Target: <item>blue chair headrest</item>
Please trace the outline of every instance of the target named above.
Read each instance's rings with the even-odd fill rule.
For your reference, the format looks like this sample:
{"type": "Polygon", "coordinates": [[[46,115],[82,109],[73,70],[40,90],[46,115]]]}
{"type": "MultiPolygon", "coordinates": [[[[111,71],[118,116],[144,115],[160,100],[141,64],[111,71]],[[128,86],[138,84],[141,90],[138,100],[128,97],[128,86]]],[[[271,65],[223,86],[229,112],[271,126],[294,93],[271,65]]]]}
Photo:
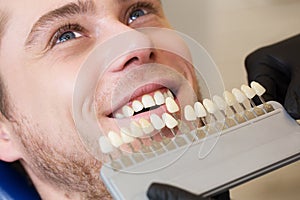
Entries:
{"type": "Polygon", "coordinates": [[[41,199],[33,185],[27,177],[26,174],[23,174],[18,170],[15,168],[16,163],[12,164],[13,163],[6,163],[2,161],[0,161],[0,200],[39,200],[41,199]]]}

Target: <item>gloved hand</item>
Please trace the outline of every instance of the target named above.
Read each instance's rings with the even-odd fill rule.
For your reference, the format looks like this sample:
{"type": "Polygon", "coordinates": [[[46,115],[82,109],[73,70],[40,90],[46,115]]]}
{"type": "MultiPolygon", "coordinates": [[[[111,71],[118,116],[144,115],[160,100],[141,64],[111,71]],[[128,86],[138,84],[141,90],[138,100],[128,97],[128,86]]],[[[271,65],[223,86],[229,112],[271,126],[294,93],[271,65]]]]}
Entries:
{"type": "Polygon", "coordinates": [[[208,198],[202,197],[198,195],[193,194],[189,192],[176,187],[164,184],[154,183],[152,183],[147,192],[147,197],[148,195],[149,200],[228,200],[230,199],[229,194],[229,192],[222,193],[222,194],[213,198],[212,197],[208,198]]]}
{"type": "Polygon", "coordinates": [[[265,87],[267,91],[264,97],[266,100],[273,100],[277,101],[283,105],[287,111],[293,118],[298,119],[300,118],[300,35],[298,35],[293,37],[275,44],[261,48],[255,51],[248,56],[245,61],[245,64],[248,75],[248,82],[256,81],[265,87]]]}

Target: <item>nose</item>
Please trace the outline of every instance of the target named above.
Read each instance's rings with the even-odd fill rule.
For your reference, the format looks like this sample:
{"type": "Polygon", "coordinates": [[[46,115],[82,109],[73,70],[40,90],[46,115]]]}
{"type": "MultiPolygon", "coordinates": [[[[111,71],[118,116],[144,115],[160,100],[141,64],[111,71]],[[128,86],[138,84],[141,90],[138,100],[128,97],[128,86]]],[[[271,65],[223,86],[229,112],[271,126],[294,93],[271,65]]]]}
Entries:
{"type": "Polygon", "coordinates": [[[117,35],[110,39],[109,45],[109,49],[106,49],[106,53],[110,52],[108,56],[111,60],[113,64],[109,67],[108,71],[114,72],[123,70],[133,66],[141,65],[149,63],[154,62],[156,56],[156,52],[154,48],[155,44],[153,39],[151,36],[151,31],[144,29],[132,29],[127,26],[121,25],[119,24],[118,29],[119,27],[120,34],[117,35]]]}
{"type": "Polygon", "coordinates": [[[130,53],[125,57],[123,64],[121,64],[122,69],[128,68],[132,66],[137,66],[149,63],[154,62],[155,58],[154,48],[148,48],[147,49],[137,50],[130,53]]]}

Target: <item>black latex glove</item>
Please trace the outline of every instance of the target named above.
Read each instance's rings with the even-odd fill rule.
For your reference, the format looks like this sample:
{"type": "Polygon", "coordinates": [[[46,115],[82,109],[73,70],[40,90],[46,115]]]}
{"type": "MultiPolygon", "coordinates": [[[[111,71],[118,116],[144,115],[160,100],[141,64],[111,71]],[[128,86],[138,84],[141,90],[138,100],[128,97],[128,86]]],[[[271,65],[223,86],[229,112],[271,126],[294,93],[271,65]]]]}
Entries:
{"type": "Polygon", "coordinates": [[[228,191],[217,196],[212,198],[205,198],[198,195],[193,194],[189,192],[170,185],[156,183],[152,183],[147,192],[147,197],[148,195],[149,200],[228,200],[230,199],[228,191]]]}
{"type": "Polygon", "coordinates": [[[298,35],[293,37],[275,44],[261,48],[250,54],[246,59],[245,64],[248,75],[248,82],[257,81],[265,87],[267,91],[264,97],[267,100],[273,100],[277,101],[283,105],[287,111],[293,118],[298,119],[300,118],[300,35],[298,35]]]}

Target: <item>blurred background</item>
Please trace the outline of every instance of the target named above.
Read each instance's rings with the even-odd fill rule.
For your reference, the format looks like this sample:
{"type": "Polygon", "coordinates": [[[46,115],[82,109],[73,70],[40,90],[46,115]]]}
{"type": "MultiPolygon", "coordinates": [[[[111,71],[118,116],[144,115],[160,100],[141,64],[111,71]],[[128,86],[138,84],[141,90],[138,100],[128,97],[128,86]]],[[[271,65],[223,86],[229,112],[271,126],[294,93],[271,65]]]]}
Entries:
{"type": "MultiPolygon", "coordinates": [[[[300,0],[196,0],[162,0],[163,2],[166,14],[175,29],[190,36],[200,43],[209,53],[217,65],[222,75],[226,89],[230,90],[235,87],[240,87],[240,85],[247,82],[247,76],[244,67],[244,58],[251,52],[258,48],[284,39],[300,33],[300,0]]],[[[300,161],[235,188],[231,191],[231,196],[233,200],[264,200],[268,199],[277,200],[294,200],[300,198],[300,161]]]]}

